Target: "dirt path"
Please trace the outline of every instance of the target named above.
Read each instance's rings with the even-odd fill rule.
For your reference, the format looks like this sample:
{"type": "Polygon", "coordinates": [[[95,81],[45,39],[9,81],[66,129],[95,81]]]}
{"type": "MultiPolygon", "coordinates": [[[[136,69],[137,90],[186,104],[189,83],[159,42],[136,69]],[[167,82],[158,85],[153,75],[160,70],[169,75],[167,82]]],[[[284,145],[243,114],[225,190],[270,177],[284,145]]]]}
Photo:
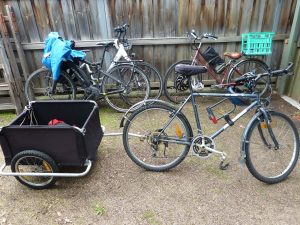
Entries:
{"type": "MultiPolygon", "coordinates": [[[[91,171],[86,177],[75,179],[60,179],[53,189],[38,191],[31,190],[20,184],[12,177],[0,177],[0,224],[112,224],[252,224],[299,224],[300,218],[300,171],[299,164],[287,180],[275,185],[267,185],[256,180],[248,171],[246,167],[241,167],[238,162],[240,136],[248,117],[219,137],[216,141],[218,147],[229,154],[230,168],[224,172],[218,169],[218,156],[213,157],[204,161],[194,157],[188,157],[177,167],[169,172],[161,173],[148,172],[135,165],[126,155],[120,137],[108,137],[104,139],[99,149],[99,153],[91,171]]],[[[300,115],[299,111],[275,97],[272,103],[272,107],[291,116],[300,128],[300,122],[294,117],[300,115]]],[[[111,115],[111,111],[107,110],[100,115],[103,122],[109,130],[117,130],[120,114],[111,115]]],[[[203,115],[205,129],[212,129],[211,123],[203,115]]],[[[187,108],[186,113],[191,116],[191,108],[187,108]]],[[[205,104],[211,104],[208,99],[205,104]]],[[[199,114],[204,115],[202,109],[199,114]]],[[[0,161],[3,162],[2,153],[0,161]]]]}

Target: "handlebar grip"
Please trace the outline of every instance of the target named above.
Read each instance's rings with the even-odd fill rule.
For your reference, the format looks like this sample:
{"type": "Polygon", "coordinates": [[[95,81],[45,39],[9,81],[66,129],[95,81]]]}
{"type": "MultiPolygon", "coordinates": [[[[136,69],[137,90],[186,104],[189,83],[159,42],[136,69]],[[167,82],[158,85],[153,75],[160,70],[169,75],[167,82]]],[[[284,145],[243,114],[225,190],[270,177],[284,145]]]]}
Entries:
{"type": "Polygon", "coordinates": [[[205,37],[209,39],[217,39],[219,38],[215,35],[211,34],[206,34],[205,37]]]}

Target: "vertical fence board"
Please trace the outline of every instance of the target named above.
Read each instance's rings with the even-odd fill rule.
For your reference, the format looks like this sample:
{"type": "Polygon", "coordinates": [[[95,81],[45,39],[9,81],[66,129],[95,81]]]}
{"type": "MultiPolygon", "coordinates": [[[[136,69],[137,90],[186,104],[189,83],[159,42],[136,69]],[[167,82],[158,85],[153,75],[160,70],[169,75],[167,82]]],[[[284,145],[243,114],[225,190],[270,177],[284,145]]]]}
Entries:
{"type": "Polygon", "coordinates": [[[22,18],[21,14],[20,7],[17,1],[10,1],[6,3],[10,5],[11,5],[14,10],[17,20],[17,24],[19,31],[21,42],[29,42],[25,29],[25,28],[22,18]]]}
{"type": "Polygon", "coordinates": [[[29,0],[19,1],[20,6],[21,16],[24,24],[25,30],[26,33],[29,38],[28,40],[31,42],[39,42],[40,40],[39,32],[38,31],[36,21],[33,10],[31,4],[31,3],[29,0]]]}
{"type": "Polygon", "coordinates": [[[90,14],[90,9],[86,6],[87,2],[78,0],[76,0],[74,1],[75,11],[75,18],[77,25],[78,23],[78,28],[77,32],[81,33],[80,34],[80,39],[83,40],[90,40],[91,38],[90,29],[90,25],[88,17],[89,12],[90,14]]]}
{"type": "MultiPolygon", "coordinates": [[[[50,31],[58,31],[64,38],[79,40],[101,40],[113,37],[113,27],[126,22],[130,24],[128,37],[135,38],[184,37],[188,30],[193,29],[200,34],[204,32],[214,33],[218,36],[236,36],[246,32],[265,31],[272,28],[274,22],[273,19],[279,0],[171,0],[55,0],[8,0],[3,0],[0,5],[8,3],[12,5],[16,14],[20,35],[21,42],[42,42],[50,31]]],[[[137,55],[156,65],[160,71],[164,72],[171,64],[180,59],[190,59],[192,52],[188,44],[172,46],[160,45],[134,47],[137,55]]],[[[297,0],[283,0],[277,33],[288,33],[291,25],[297,0]]],[[[26,58],[32,59],[28,61],[30,71],[35,70],[40,64],[41,51],[25,51],[26,58]]],[[[240,51],[240,43],[211,43],[221,55],[224,51],[240,51]]],[[[102,54],[102,48],[94,48],[91,57],[99,60],[102,54]]],[[[278,66],[280,59],[280,54],[272,54],[272,66],[278,66]]],[[[274,42],[274,51],[278,52],[282,51],[282,42],[274,42]]]]}
{"type": "Polygon", "coordinates": [[[65,28],[66,26],[65,38],[76,40],[81,38],[79,36],[77,31],[75,19],[75,15],[73,9],[72,0],[63,0],[65,1],[61,1],[62,7],[62,11],[64,20],[65,28]]]}
{"type": "Polygon", "coordinates": [[[35,0],[32,5],[32,7],[35,18],[37,24],[37,28],[39,32],[40,36],[40,41],[43,41],[47,36],[50,31],[51,33],[51,30],[56,30],[52,28],[51,29],[50,21],[48,17],[47,10],[47,6],[46,1],[39,1],[35,0]]]}

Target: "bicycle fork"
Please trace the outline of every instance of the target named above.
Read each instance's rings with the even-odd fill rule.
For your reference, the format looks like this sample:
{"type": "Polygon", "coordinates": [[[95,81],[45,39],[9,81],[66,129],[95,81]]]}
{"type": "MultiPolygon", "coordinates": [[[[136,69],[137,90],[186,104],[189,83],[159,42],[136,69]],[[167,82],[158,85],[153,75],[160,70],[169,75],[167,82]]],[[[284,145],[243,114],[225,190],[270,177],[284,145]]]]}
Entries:
{"type": "Polygon", "coordinates": [[[264,125],[268,132],[267,132],[271,138],[272,141],[274,145],[274,150],[278,150],[279,148],[279,144],[273,132],[271,122],[272,124],[272,118],[270,117],[268,112],[263,108],[259,108],[257,113],[254,117],[249,123],[244,132],[241,144],[241,151],[240,160],[239,160],[241,164],[245,163],[246,154],[245,156],[245,145],[247,145],[250,143],[245,141],[245,137],[246,137],[252,124],[255,120],[259,120],[260,124],[259,123],[258,128],[259,136],[260,136],[263,143],[268,149],[272,149],[272,144],[266,140],[266,134],[263,133],[261,122],[264,122],[265,125],[264,125]]]}
{"type": "MultiPolygon", "coordinates": [[[[269,116],[267,112],[264,108],[260,108],[259,110],[262,114],[267,128],[269,134],[275,146],[274,149],[277,150],[279,149],[279,144],[272,130],[271,126],[271,122],[272,122],[270,117],[269,116]]],[[[262,138],[263,143],[269,148],[271,148],[272,145],[269,143],[267,141],[263,134],[261,125],[259,126],[258,127],[259,133],[261,138],[262,138]]]]}

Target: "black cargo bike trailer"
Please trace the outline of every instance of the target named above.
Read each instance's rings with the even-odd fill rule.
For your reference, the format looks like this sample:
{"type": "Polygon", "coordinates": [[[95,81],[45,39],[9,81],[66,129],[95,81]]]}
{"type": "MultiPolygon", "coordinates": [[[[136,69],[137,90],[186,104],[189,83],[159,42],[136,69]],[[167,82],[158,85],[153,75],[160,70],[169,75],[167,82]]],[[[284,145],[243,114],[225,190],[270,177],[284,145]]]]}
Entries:
{"type": "Polygon", "coordinates": [[[58,177],[80,177],[85,175],[90,171],[93,161],[95,160],[97,151],[103,136],[103,131],[101,127],[99,116],[99,110],[97,104],[92,101],[41,101],[37,102],[30,102],[23,112],[8,125],[3,127],[0,132],[0,141],[5,160],[5,164],[0,167],[0,176],[15,176],[19,182],[33,189],[43,189],[52,186],[56,181],[58,177]],[[61,167],[78,167],[82,168],[82,172],[60,172],[61,167]],[[56,125],[49,126],[48,122],[54,119],[58,119],[63,122],[56,125]],[[11,171],[5,168],[11,166],[11,171]]]}

